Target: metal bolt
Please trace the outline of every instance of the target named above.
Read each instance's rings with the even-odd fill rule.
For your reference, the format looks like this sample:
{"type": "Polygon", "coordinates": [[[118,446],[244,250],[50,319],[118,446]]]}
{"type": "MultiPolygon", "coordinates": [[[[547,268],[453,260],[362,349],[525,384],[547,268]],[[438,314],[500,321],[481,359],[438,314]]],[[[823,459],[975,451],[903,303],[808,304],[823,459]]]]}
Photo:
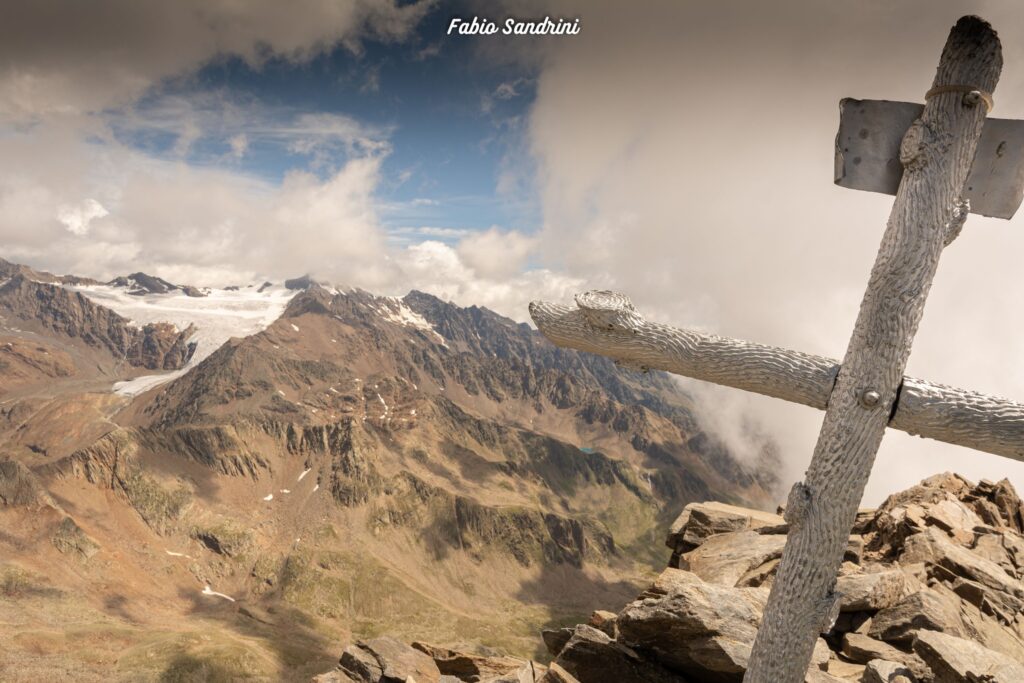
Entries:
{"type": "Polygon", "coordinates": [[[860,396],[860,402],[864,407],[871,408],[877,405],[881,399],[879,392],[872,389],[867,389],[862,392],[860,396]]]}
{"type": "Polygon", "coordinates": [[[981,92],[977,90],[973,90],[964,94],[962,101],[965,106],[973,108],[982,100],[981,92]]]}

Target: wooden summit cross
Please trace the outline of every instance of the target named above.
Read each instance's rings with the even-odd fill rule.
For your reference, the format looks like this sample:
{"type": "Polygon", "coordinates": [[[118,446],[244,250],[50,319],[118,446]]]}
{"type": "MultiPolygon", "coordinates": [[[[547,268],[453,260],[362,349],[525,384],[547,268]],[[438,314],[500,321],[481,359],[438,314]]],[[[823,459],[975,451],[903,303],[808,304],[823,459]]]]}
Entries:
{"type": "Polygon", "coordinates": [[[1001,47],[993,28],[977,17],[963,17],[951,30],[924,106],[908,103],[844,100],[836,146],[836,183],[847,187],[895,193],[896,197],[843,362],[792,351],[703,334],[645,321],[623,295],[597,290],[576,296],[577,308],[535,301],[529,310],[540,331],[557,345],[611,357],[623,365],[643,370],[658,369],[824,409],[825,417],[805,481],[793,485],[784,513],[791,529],[744,677],[745,683],[798,683],[804,680],[817,636],[832,629],[840,598],[834,591],[838,569],[882,436],[887,427],[1024,461],[1024,404],[905,377],[904,370],[942,250],[957,237],[969,211],[1010,218],[1020,203],[1024,184],[1024,123],[986,118],[1002,65],[1001,47]]]}

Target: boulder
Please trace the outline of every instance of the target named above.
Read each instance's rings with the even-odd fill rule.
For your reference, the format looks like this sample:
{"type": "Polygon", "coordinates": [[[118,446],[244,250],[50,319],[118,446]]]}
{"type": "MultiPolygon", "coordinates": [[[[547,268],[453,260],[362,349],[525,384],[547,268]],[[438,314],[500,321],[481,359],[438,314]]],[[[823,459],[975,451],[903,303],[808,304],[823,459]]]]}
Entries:
{"type": "Polygon", "coordinates": [[[959,635],[964,634],[958,607],[933,590],[925,588],[908,596],[894,606],[879,611],[872,620],[868,635],[881,640],[897,642],[909,642],[913,640],[915,632],[921,629],[931,629],[959,635]]]}
{"type": "Polygon", "coordinates": [[[344,650],[339,665],[340,669],[357,683],[404,683],[410,676],[418,683],[439,683],[441,673],[433,659],[422,652],[391,637],[385,636],[366,641],[359,641],[344,650]]]}
{"type": "Polygon", "coordinates": [[[767,561],[779,558],[786,541],[786,536],[778,535],[762,535],[750,530],[717,534],[705,540],[699,547],[681,556],[679,563],[680,568],[691,571],[705,581],[727,586],[734,586],[750,571],[761,566],[767,561]]]}
{"type": "MultiPolygon", "coordinates": [[[[619,641],[673,671],[693,679],[710,683],[741,680],[746,667],[768,593],[766,589],[736,588],[705,582],[689,571],[669,568],[662,573],[654,585],[620,613],[617,621],[619,641]]],[[[823,640],[819,639],[815,646],[814,664],[820,669],[829,659],[829,650],[823,640]]]]}
{"type": "Polygon", "coordinates": [[[574,633],[574,629],[564,627],[557,629],[546,629],[541,632],[541,637],[546,649],[553,657],[557,656],[574,633]]]}
{"type": "Polygon", "coordinates": [[[1009,575],[1019,580],[1021,576],[1021,570],[1024,566],[1024,539],[1015,532],[1007,530],[986,529],[987,533],[980,533],[972,549],[973,553],[999,566],[1009,575]]]}
{"type": "Polygon", "coordinates": [[[679,677],[655,663],[644,659],[629,647],[614,641],[605,633],[588,625],[579,625],[556,659],[556,665],[582,683],[681,683],[679,677]]]}
{"type": "Polygon", "coordinates": [[[925,508],[925,520],[927,525],[937,527],[948,533],[959,542],[966,543],[973,541],[974,536],[972,530],[977,526],[983,524],[982,519],[969,507],[958,499],[948,498],[939,501],[925,508]]]}
{"type": "Polygon", "coordinates": [[[620,612],[618,620],[619,637],[622,642],[646,653],[672,670],[693,676],[696,680],[719,681],[739,681],[745,669],[751,647],[767,597],[765,589],[740,589],[702,582],[699,577],[687,571],[670,569],[663,572],[654,586],[620,612]]]}
{"type": "Polygon", "coordinates": [[[611,638],[616,638],[616,631],[615,624],[618,616],[615,613],[603,610],[596,610],[591,615],[588,622],[589,625],[603,632],[611,638]]]}
{"type": "Polygon", "coordinates": [[[915,683],[916,679],[911,671],[906,667],[895,662],[877,659],[869,662],[866,666],[862,679],[862,683],[915,683]]]}
{"type": "Polygon", "coordinates": [[[442,675],[453,676],[462,681],[489,681],[502,678],[513,674],[517,676],[511,680],[516,680],[521,669],[531,663],[522,659],[506,656],[485,656],[457,651],[420,642],[413,642],[412,647],[431,658],[442,675]]]}
{"type": "Polygon", "coordinates": [[[669,548],[678,553],[686,552],[703,543],[708,537],[722,533],[767,527],[784,525],[784,520],[778,515],[717,502],[689,503],[670,528],[666,544],[669,548]]]}
{"type": "Polygon", "coordinates": [[[987,648],[975,642],[936,631],[921,630],[914,641],[913,648],[929,667],[933,674],[933,683],[960,683],[964,681],[975,681],[989,683],[1019,683],[1024,680],[1024,665],[1017,661],[987,648]]]}
{"type": "Polygon", "coordinates": [[[926,677],[927,669],[923,662],[916,654],[899,649],[888,643],[875,639],[863,634],[853,633],[846,633],[842,641],[842,654],[850,661],[867,665],[874,660],[883,660],[897,664],[913,673],[918,678],[926,677]]]}
{"type": "Polygon", "coordinates": [[[780,559],[774,558],[757,567],[754,568],[745,573],[735,584],[736,587],[759,587],[761,586],[770,587],[777,572],[780,559]]]}
{"type": "Polygon", "coordinates": [[[905,574],[897,568],[875,572],[840,576],[837,580],[836,590],[840,595],[840,608],[842,612],[884,609],[896,605],[911,592],[909,583],[905,574]]]}
{"type": "Polygon", "coordinates": [[[853,663],[833,657],[827,662],[826,673],[838,679],[846,681],[860,681],[863,675],[865,668],[864,664],[853,663]]]}
{"type": "Polygon", "coordinates": [[[922,532],[907,538],[900,559],[905,563],[924,562],[944,568],[953,574],[969,579],[997,591],[1001,591],[1013,596],[1024,598],[1024,587],[998,565],[953,542],[941,532],[932,527],[922,532]]]}

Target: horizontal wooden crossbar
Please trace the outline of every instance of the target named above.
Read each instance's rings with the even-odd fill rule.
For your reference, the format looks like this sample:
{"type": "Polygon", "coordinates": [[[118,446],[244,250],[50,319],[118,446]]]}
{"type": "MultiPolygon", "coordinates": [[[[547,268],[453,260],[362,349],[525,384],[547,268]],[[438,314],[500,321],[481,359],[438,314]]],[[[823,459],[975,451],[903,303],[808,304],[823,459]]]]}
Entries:
{"type": "MultiPolygon", "coordinates": [[[[695,332],[644,320],[624,296],[595,292],[577,296],[578,308],[545,302],[532,302],[529,311],[539,330],[556,345],[610,357],[627,367],[665,371],[825,410],[840,366],[838,361],[805,353],[695,332]]],[[[888,426],[908,433],[1024,461],[1024,404],[996,397],[905,377],[888,426]]]]}

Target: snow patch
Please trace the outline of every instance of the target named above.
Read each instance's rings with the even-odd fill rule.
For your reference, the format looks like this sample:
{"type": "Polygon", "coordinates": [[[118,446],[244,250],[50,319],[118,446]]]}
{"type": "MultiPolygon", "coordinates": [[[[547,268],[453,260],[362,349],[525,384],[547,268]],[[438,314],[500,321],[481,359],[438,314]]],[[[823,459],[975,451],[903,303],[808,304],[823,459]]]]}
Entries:
{"type": "Polygon", "coordinates": [[[377,300],[381,303],[374,310],[385,320],[401,325],[416,328],[432,334],[436,337],[439,343],[447,348],[446,340],[422,315],[412,310],[400,297],[383,297],[377,300]]]}
{"type": "Polygon", "coordinates": [[[183,375],[190,369],[191,364],[181,369],[167,373],[141,376],[131,380],[115,382],[112,388],[114,392],[119,395],[131,398],[147,391],[157,386],[162,385],[183,375]]]}
{"type": "Polygon", "coordinates": [[[301,482],[304,477],[311,471],[311,468],[309,468],[305,470],[298,476],[297,481],[301,482]]]}
{"type": "Polygon", "coordinates": [[[205,585],[205,586],[202,592],[203,595],[214,596],[220,597],[228,600],[235,603],[235,599],[225,594],[219,592],[213,591],[209,585],[205,585]]]}
{"type": "Polygon", "coordinates": [[[271,501],[273,498],[273,493],[269,494],[262,499],[265,501],[271,501]]]}
{"type": "Polygon", "coordinates": [[[296,332],[300,332],[300,328],[294,324],[291,324],[292,329],[296,332]]]}
{"type": "Polygon", "coordinates": [[[190,340],[198,345],[186,368],[172,372],[145,376],[114,384],[113,390],[120,395],[133,396],[179,377],[211,354],[230,338],[250,336],[263,330],[279,318],[296,292],[282,287],[267,288],[261,293],[249,288],[242,290],[211,289],[206,297],[191,297],[179,290],[161,294],[131,295],[126,288],[103,285],[63,285],[65,289],[78,292],[97,304],[111,309],[138,326],[160,322],[172,323],[179,331],[193,325],[197,328],[190,340]]]}

